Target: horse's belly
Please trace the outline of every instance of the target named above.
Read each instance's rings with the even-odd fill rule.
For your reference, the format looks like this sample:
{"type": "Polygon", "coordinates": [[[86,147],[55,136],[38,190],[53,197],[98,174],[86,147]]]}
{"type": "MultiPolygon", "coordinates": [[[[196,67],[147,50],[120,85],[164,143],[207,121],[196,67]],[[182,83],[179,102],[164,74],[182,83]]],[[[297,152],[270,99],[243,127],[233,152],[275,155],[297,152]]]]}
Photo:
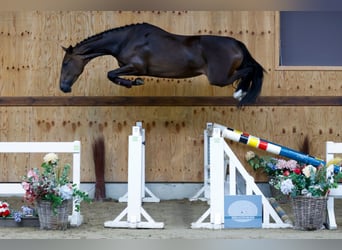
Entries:
{"type": "Polygon", "coordinates": [[[182,69],[177,69],[165,68],[164,70],[158,71],[148,71],[148,75],[156,77],[175,78],[185,78],[194,77],[203,74],[203,72],[197,71],[197,70],[181,68],[182,69]]]}
{"type": "Polygon", "coordinates": [[[204,64],[205,63],[200,60],[184,60],[184,58],[180,58],[179,60],[168,60],[166,57],[165,60],[158,61],[160,62],[158,63],[154,63],[149,65],[148,70],[149,74],[157,77],[178,78],[183,78],[194,77],[205,73],[204,68],[205,68],[204,64]]]}

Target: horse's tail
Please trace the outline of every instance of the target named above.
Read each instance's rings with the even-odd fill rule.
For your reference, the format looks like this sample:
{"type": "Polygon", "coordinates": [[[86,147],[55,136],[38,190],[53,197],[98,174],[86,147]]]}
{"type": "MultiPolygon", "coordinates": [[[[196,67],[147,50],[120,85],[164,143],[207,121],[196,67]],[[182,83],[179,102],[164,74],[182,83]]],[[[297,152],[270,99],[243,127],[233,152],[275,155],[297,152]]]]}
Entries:
{"type": "Polygon", "coordinates": [[[243,54],[243,60],[241,65],[239,69],[242,69],[247,67],[253,69],[248,73],[247,73],[243,80],[241,80],[238,86],[237,90],[242,89],[242,92],[243,91],[247,92],[245,96],[240,100],[239,105],[240,106],[247,104],[251,104],[256,102],[257,97],[259,96],[261,92],[264,74],[264,69],[251,55],[247,48],[242,42],[238,41],[238,43],[242,50],[243,54]]]}

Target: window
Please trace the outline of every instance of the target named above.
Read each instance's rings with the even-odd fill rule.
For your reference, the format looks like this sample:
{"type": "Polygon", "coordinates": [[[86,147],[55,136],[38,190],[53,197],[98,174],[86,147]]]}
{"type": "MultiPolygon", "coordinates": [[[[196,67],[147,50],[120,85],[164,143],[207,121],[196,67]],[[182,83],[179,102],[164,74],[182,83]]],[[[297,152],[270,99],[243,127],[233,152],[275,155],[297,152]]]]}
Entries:
{"type": "Polygon", "coordinates": [[[331,67],[342,66],[342,32],[341,28],[342,20],[342,11],[283,11],[279,13],[278,23],[279,21],[279,42],[279,52],[277,65],[282,66],[324,66],[329,66],[331,67]]]}

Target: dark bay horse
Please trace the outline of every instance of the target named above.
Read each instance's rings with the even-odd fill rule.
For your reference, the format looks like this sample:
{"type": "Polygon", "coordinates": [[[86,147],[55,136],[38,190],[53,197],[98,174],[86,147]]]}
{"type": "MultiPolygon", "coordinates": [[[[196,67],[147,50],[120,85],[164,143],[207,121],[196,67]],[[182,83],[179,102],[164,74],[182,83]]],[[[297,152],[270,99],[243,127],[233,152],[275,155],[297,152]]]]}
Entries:
{"type": "Polygon", "coordinates": [[[108,30],[85,39],[73,47],[64,48],[65,54],[62,65],[60,80],[60,88],[64,93],[71,92],[71,87],[83,71],[86,64],[95,57],[110,55],[116,58],[119,68],[109,71],[107,76],[112,82],[129,88],[133,86],[143,84],[142,78],[136,78],[131,81],[120,76],[146,76],[168,78],[185,78],[198,76],[202,74],[206,75],[210,84],[222,87],[238,81],[234,97],[239,100],[239,105],[242,105],[255,102],[261,91],[264,71],[261,65],[253,58],[244,44],[236,39],[229,37],[209,35],[197,35],[189,36],[172,34],[156,26],[146,23],[128,25],[108,30]]]}

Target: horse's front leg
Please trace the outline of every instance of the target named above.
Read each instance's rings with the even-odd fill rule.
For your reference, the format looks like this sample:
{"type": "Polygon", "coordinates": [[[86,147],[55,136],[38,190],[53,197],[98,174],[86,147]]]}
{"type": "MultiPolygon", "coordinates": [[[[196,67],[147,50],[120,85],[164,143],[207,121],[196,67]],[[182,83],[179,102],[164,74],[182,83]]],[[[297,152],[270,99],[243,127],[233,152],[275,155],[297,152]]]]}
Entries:
{"type": "Polygon", "coordinates": [[[108,79],[112,81],[112,82],[121,86],[123,86],[127,88],[131,88],[132,86],[132,81],[130,80],[119,77],[118,76],[115,71],[114,69],[113,71],[109,71],[107,75],[108,79]]]}
{"type": "Polygon", "coordinates": [[[134,79],[133,81],[119,77],[119,76],[126,75],[134,75],[139,74],[139,71],[132,65],[126,65],[119,68],[108,72],[107,76],[109,80],[110,80],[114,83],[125,87],[130,88],[133,86],[138,86],[143,84],[144,83],[143,79],[139,78],[134,79]]]}

